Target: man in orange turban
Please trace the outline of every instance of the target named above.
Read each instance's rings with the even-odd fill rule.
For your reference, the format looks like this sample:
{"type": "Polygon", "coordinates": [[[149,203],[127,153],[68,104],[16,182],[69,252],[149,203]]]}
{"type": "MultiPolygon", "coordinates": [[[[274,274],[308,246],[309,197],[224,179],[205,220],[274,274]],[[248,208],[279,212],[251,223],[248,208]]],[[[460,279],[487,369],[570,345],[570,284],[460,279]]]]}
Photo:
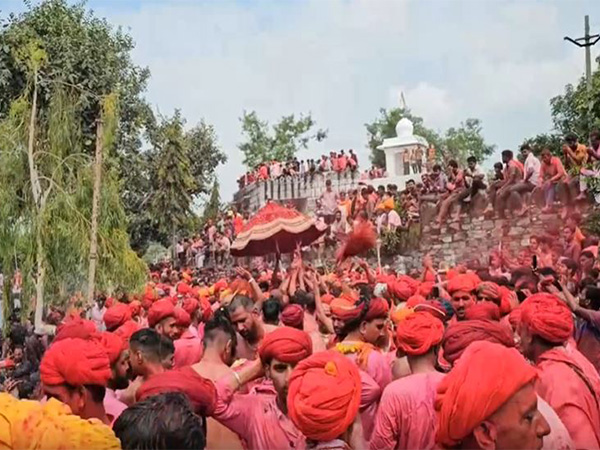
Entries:
{"type": "Polygon", "coordinates": [[[107,331],[113,331],[126,322],[132,318],[132,314],[129,305],[119,302],[108,308],[104,314],[103,318],[107,331]]]}
{"type": "Polygon", "coordinates": [[[103,402],[106,413],[109,420],[112,426],[120,414],[128,407],[116,397],[116,390],[126,389],[129,384],[128,373],[129,364],[128,343],[115,333],[105,332],[100,335],[100,341],[104,348],[109,359],[111,370],[111,377],[108,381],[106,391],[103,402]]]}
{"type": "Polygon", "coordinates": [[[474,449],[541,449],[544,437],[550,433],[548,423],[537,409],[537,398],[534,385],[536,372],[516,350],[507,348],[499,344],[481,341],[470,345],[451,371],[440,383],[435,404],[438,415],[437,443],[443,448],[474,449]]]}
{"type": "Polygon", "coordinates": [[[238,434],[248,450],[259,450],[269,448],[304,448],[307,440],[288,417],[287,395],[289,378],[293,367],[311,354],[312,344],[309,336],[303,331],[288,327],[280,327],[265,336],[259,348],[260,360],[250,363],[238,371],[222,378],[216,383],[217,391],[217,405],[213,417],[223,425],[238,434]],[[253,393],[233,395],[236,391],[247,383],[261,376],[263,370],[268,378],[272,380],[277,396],[253,393]]]}
{"type": "Polygon", "coordinates": [[[466,320],[450,324],[446,330],[442,343],[444,357],[450,364],[454,364],[460,357],[470,344],[477,341],[486,341],[500,344],[510,348],[515,345],[512,331],[503,323],[486,320],[466,320]]]}
{"type": "MultiPolygon", "coordinates": [[[[340,342],[335,345],[334,349],[343,354],[352,361],[378,384],[381,392],[392,380],[391,366],[386,356],[377,347],[380,341],[386,339],[388,330],[386,324],[389,312],[389,306],[386,300],[381,298],[371,298],[353,302],[343,299],[337,299],[332,302],[331,309],[334,329],[340,342]]],[[[371,405],[361,404],[361,418],[366,439],[369,439],[374,426],[378,397],[374,396],[375,403],[371,405]]]]}
{"type": "Polygon", "coordinates": [[[563,301],[551,294],[539,293],[529,297],[521,305],[521,321],[518,327],[521,348],[525,356],[534,362],[539,372],[539,380],[536,387],[539,394],[557,413],[569,432],[576,448],[600,448],[600,376],[593,365],[572,345],[566,342],[572,338],[574,327],[571,311],[563,301]]]}
{"type": "Polygon", "coordinates": [[[443,337],[444,327],[441,321],[428,312],[420,311],[412,314],[397,323],[396,332],[396,341],[399,356],[407,356],[411,374],[392,382],[383,393],[377,413],[375,429],[370,440],[371,450],[392,448],[409,449],[429,449],[435,446],[435,428],[436,430],[434,403],[437,387],[444,375],[436,370],[437,348],[443,337]]]}
{"type": "Polygon", "coordinates": [[[157,301],[153,304],[148,312],[148,323],[150,327],[154,329],[160,334],[171,339],[173,339],[176,335],[178,331],[176,325],[175,308],[173,304],[170,300],[165,298],[157,301]]]}
{"type": "Polygon", "coordinates": [[[309,439],[317,442],[325,448],[338,449],[348,448],[353,423],[357,415],[361,399],[361,378],[358,370],[354,364],[334,351],[329,351],[318,353],[300,363],[294,370],[290,379],[289,392],[287,398],[287,405],[290,417],[299,430],[309,439]]]}
{"type": "Polygon", "coordinates": [[[107,424],[110,424],[103,405],[106,385],[111,377],[110,362],[105,349],[97,339],[86,340],[75,338],[67,338],[51,345],[44,355],[40,365],[40,375],[43,391],[46,396],[55,398],[69,406],[73,413],[85,419],[96,418],[107,424]]]}
{"type": "Polygon", "coordinates": [[[465,319],[466,315],[466,309],[475,302],[475,290],[477,286],[477,283],[473,276],[469,274],[459,274],[451,279],[448,283],[447,289],[451,297],[451,304],[455,312],[455,316],[459,321],[465,319]]]}

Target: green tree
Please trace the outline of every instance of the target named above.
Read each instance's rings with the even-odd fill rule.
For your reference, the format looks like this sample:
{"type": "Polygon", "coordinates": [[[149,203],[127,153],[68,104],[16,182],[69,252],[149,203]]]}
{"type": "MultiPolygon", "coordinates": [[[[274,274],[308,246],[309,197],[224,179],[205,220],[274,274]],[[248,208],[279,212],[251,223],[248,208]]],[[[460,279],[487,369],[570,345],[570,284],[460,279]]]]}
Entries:
{"type": "Polygon", "coordinates": [[[210,219],[215,219],[221,209],[220,187],[218,182],[219,181],[215,180],[211,192],[210,197],[208,201],[205,206],[203,216],[204,222],[210,219]]]}
{"type": "Polygon", "coordinates": [[[589,134],[593,129],[600,129],[600,59],[598,59],[596,69],[592,74],[592,108],[590,117],[588,111],[590,97],[587,91],[587,85],[584,77],[580,78],[576,86],[572,84],[565,85],[564,94],[553,97],[550,102],[553,130],[549,133],[539,135],[525,139],[523,143],[528,143],[540,152],[544,148],[549,148],[554,155],[561,156],[564,137],[568,134],[573,133],[577,135],[582,142],[587,142],[589,134]]]}
{"type": "Polygon", "coordinates": [[[227,157],[218,145],[218,139],[213,126],[208,124],[202,119],[200,123],[185,133],[185,140],[188,151],[188,155],[190,162],[191,173],[195,182],[194,190],[190,193],[194,196],[208,194],[212,186],[216,183],[215,174],[215,170],[220,164],[224,164],[227,160],[227,157]]]}
{"type": "Polygon", "coordinates": [[[242,131],[245,141],[238,145],[244,156],[244,163],[248,168],[252,168],[264,162],[272,160],[285,161],[290,160],[300,149],[306,149],[311,140],[322,141],[327,137],[327,130],[318,129],[313,135],[312,131],[316,124],[311,115],[301,115],[298,119],[293,115],[285,116],[269,130],[269,123],[260,119],[254,110],[248,114],[245,110],[240,120],[242,124],[242,131]]]}
{"type": "Polygon", "coordinates": [[[438,161],[452,158],[464,163],[469,156],[474,156],[481,160],[493,154],[494,146],[487,144],[481,134],[482,130],[481,122],[477,119],[468,119],[457,127],[450,128],[443,133],[439,133],[425,126],[423,118],[415,115],[407,108],[395,108],[388,110],[381,108],[379,117],[372,122],[365,125],[368,137],[367,145],[371,152],[371,159],[372,163],[381,167],[385,167],[385,153],[377,148],[387,138],[391,138],[396,136],[395,126],[401,118],[408,118],[414,125],[414,134],[425,138],[429,144],[436,148],[438,161]]]}
{"type": "Polygon", "coordinates": [[[192,194],[196,187],[196,183],[193,177],[190,163],[189,152],[183,128],[184,122],[178,110],[172,118],[163,118],[154,135],[155,159],[155,169],[151,208],[151,214],[155,217],[159,228],[162,232],[170,237],[173,255],[173,261],[175,261],[175,249],[178,233],[184,228],[189,218],[193,213],[191,209],[193,200],[192,194]]]}
{"type": "Polygon", "coordinates": [[[106,157],[106,164],[116,170],[120,182],[120,193],[129,221],[129,230],[143,245],[157,230],[145,228],[148,224],[146,214],[148,205],[149,171],[149,160],[142,151],[142,136],[147,127],[152,127],[155,121],[151,110],[143,97],[149,76],[149,69],[136,66],[132,61],[133,39],[119,28],[113,28],[106,20],[95,17],[82,2],[72,5],[66,0],[48,0],[40,3],[26,2],[26,11],[18,15],[12,14],[1,19],[0,36],[0,118],[6,118],[14,101],[19,98],[28,84],[28,69],[19,61],[18,50],[24,48],[29,42],[36,41],[47,56],[47,61],[40,70],[38,86],[38,103],[43,111],[51,100],[56,82],[65,87],[76,87],[71,93],[80,109],[81,119],[81,152],[90,155],[94,155],[96,136],[96,122],[101,109],[100,99],[111,93],[118,93],[119,103],[115,140],[106,157]]]}

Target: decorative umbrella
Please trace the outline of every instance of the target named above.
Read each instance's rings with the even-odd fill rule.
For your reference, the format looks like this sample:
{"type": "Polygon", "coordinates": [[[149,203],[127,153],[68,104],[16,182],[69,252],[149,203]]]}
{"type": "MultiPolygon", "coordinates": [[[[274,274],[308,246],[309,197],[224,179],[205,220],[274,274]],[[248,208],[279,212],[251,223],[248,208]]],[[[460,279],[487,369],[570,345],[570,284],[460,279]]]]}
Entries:
{"type": "Polygon", "coordinates": [[[246,224],[231,245],[231,255],[236,256],[260,256],[272,253],[280,254],[293,252],[298,245],[303,246],[309,245],[325,232],[327,225],[317,225],[314,219],[307,216],[294,209],[284,207],[274,202],[269,202],[254,215],[246,224]]]}

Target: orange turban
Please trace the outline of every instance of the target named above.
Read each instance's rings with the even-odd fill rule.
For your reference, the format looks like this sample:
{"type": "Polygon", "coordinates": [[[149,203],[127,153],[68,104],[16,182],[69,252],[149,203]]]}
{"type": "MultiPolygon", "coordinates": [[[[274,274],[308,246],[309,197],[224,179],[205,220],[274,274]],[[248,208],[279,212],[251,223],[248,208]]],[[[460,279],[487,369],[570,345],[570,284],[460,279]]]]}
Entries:
{"type": "Polygon", "coordinates": [[[486,320],[466,320],[450,324],[446,330],[442,344],[445,359],[451,364],[458,360],[469,345],[477,341],[486,341],[500,344],[506,347],[514,347],[515,343],[511,330],[503,323],[486,320]]]}
{"type": "Polygon", "coordinates": [[[471,274],[461,274],[452,278],[448,283],[447,291],[451,294],[460,291],[469,292],[473,292],[477,288],[478,283],[471,274]]]}
{"type": "Polygon", "coordinates": [[[191,318],[190,316],[183,308],[179,307],[175,307],[174,310],[174,314],[176,321],[176,325],[180,327],[189,327],[191,324],[191,318]]]}
{"type": "Polygon", "coordinates": [[[390,314],[390,317],[393,323],[396,324],[405,319],[415,311],[411,308],[405,307],[401,308],[394,308],[390,314]]]}
{"type": "Polygon", "coordinates": [[[141,328],[140,325],[132,320],[129,320],[122,325],[113,332],[120,337],[125,341],[128,342],[131,336],[137,331],[141,328]]]}
{"type": "Polygon", "coordinates": [[[199,375],[195,370],[189,366],[183,368],[166,371],[152,376],[140,386],[136,394],[136,400],[141,401],[147,398],[161,393],[172,392],[180,392],[186,395],[189,399],[195,413],[204,417],[212,415],[216,405],[216,390],[213,382],[199,375]]]}
{"type": "Polygon", "coordinates": [[[500,286],[500,312],[502,316],[506,315],[510,313],[514,305],[518,305],[518,300],[516,296],[515,292],[504,286],[500,286]],[[512,302],[514,297],[514,303],[512,302]]]}
{"type": "Polygon", "coordinates": [[[129,308],[131,312],[131,317],[136,316],[140,314],[142,306],[141,302],[137,300],[133,300],[133,301],[129,303],[129,308]]]}
{"type": "Polygon", "coordinates": [[[50,399],[44,404],[36,401],[24,400],[19,400],[6,393],[0,393],[0,448],[4,450],[21,449],[78,449],[101,450],[117,450],[121,448],[119,440],[108,426],[95,419],[83,419],[71,413],[69,407],[55,399],[50,399]]]}
{"type": "Polygon", "coordinates": [[[154,327],[158,323],[168,317],[175,317],[175,309],[173,304],[170,300],[165,298],[157,301],[154,303],[148,312],[148,323],[150,327],[154,327]]]}
{"type": "Polygon", "coordinates": [[[431,293],[435,284],[435,282],[431,281],[427,281],[420,283],[416,293],[424,297],[428,297],[431,293]]]}
{"type": "Polygon", "coordinates": [[[96,326],[92,321],[79,318],[75,318],[64,323],[58,326],[56,335],[53,342],[57,342],[69,338],[89,339],[96,336],[98,333],[96,326]]]}
{"type": "Polygon", "coordinates": [[[509,322],[513,330],[516,331],[518,327],[518,326],[521,322],[522,312],[522,310],[520,307],[513,309],[510,313],[508,317],[509,322]]]}
{"type": "Polygon", "coordinates": [[[301,305],[295,304],[287,304],[281,313],[281,322],[286,326],[292,327],[298,329],[303,329],[304,317],[304,310],[301,305]]]}
{"type": "Polygon", "coordinates": [[[212,318],[213,314],[212,306],[211,305],[209,301],[205,298],[201,298],[200,301],[200,306],[202,310],[202,315],[201,319],[203,322],[207,322],[212,318]]]}
{"type": "Polygon", "coordinates": [[[500,321],[500,310],[497,304],[493,303],[489,301],[480,301],[473,304],[465,310],[465,318],[468,320],[479,319],[483,320],[500,321]]]}
{"type": "Polygon", "coordinates": [[[118,335],[114,333],[109,332],[105,332],[100,334],[100,342],[104,348],[106,352],[109,359],[111,365],[115,363],[119,358],[121,354],[127,347],[127,342],[118,335]]]}
{"type": "Polygon", "coordinates": [[[196,299],[192,297],[187,297],[183,300],[182,307],[190,316],[192,316],[194,312],[198,310],[199,306],[199,301],[196,299]]]}
{"type": "Polygon", "coordinates": [[[415,356],[422,355],[428,352],[434,346],[441,342],[444,332],[444,328],[443,323],[432,315],[426,312],[416,312],[411,314],[397,324],[396,333],[396,341],[398,348],[408,355],[415,356]]]}
{"type": "Polygon", "coordinates": [[[477,292],[478,296],[480,295],[484,295],[499,306],[501,298],[500,286],[493,282],[486,281],[479,284],[477,288],[477,292]]]}
{"type": "Polygon", "coordinates": [[[331,314],[335,317],[343,321],[348,322],[358,319],[360,317],[365,306],[365,302],[361,302],[357,305],[355,301],[342,298],[336,298],[330,303],[331,314]]]}
{"type": "Polygon", "coordinates": [[[568,340],[573,334],[574,325],[571,311],[559,298],[551,294],[543,293],[538,293],[527,298],[521,305],[521,317],[522,323],[526,325],[530,332],[552,343],[559,344],[568,340]]]}
{"type": "Polygon", "coordinates": [[[311,355],[312,353],[312,341],[309,335],[304,331],[285,326],[276,329],[272,332],[266,335],[262,341],[258,351],[260,359],[264,362],[275,359],[285,363],[295,364],[311,355]]]}
{"type": "Polygon", "coordinates": [[[153,303],[153,300],[148,298],[144,297],[141,302],[141,304],[144,310],[149,310],[153,303]]]}
{"type": "Polygon", "coordinates": [[[188,284],[184,282],[180,282],[177,286],[176,290],[178,294],[183,295],[187,295],[192,293],[192,289],[188,284]]]}
{"type": "Polygon", "coordinates": [[[323,295],[322,294],[321,299],[322,303],[330,305],[331,303],[334,299],[333,295],[327,293],[323,295]]]}
{"type": "Polygon", "coordinates": [[[105,349],[97,340],[87,340],[72,338],[68,338],[52,344],[43,356],[40,366],[40,373],[42,384],[52,385],[68,384],[72,386],[79,386],[87,384],[105,386],[111,377],[110,362],[105,349]]]}
{"type": "Polygon", "coordinates": [[[131,319],[132,315],[131,311],[128,305],[124,303],[119,302],[109,308],[108,308],[104,314],[103,319],[106,326],[107,330],[111,331],[114,330],[127,321],[131,319]]]}
{"type": "Polygon", "coordinates": [[[228,284],[226,279],[222,278],[223,279],[220,279],[212,286],[215,293],[219,293],[218,292],[227,288],[228,284]]]}
{"type": "Polygon", "coordinates": [[[439,385],[435,405],[438,415],[437,443],[446,447],[454,447],[471,434],[474,428],[494,413],[518,391],[536,378],[536,369],[528,364],[517,350],[508,348],[502,345],[488,342],[474,342],[464,353],[449,374],[444,377],[439,385]]]}
{"type": "Polygon", "coordinates": [[[407,301],[406,302],[406,306],[412,308],[413,308],[417,305],[423,303],[427,302],[426,301],[425,297],[422,296],[418,294],[412,295],[414,296],[409,297],[407,301]]]}
{"type": "Polygon", "coordinates": [[[388,283],[388,292],[393,296],[401,301],[405,301],[411,297],[416,291],[410,284],[403,280],[398,280],[400,281],[396,281],[388,283]]]}
{"type": "Polygon", "coordinates": [[[358,369],[354,363],[347,358],[333,351],[317,353],[298,364],[290,377],[287,401],[289,416],[298,429],[309,439],[320,441],[330,441],[337,438],[344,433],[353,422],[358,412],[361,399],[361,379],[358,369]]]}

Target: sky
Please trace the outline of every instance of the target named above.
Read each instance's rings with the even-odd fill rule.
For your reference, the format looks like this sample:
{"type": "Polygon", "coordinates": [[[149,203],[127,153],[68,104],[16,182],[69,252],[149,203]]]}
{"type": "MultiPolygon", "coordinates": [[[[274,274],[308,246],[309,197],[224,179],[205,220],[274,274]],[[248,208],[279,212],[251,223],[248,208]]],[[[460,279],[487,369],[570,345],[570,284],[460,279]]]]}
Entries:
{"type": "MultiPolygon", "coordinates": [[[[229,201],[237,188],[236,180],[243,172],[242,155],[237,146],[242,140],[240,118],[242,112],[255,110],[260,117],[274,123],[283,115],[311,113],[319,128],[329,129],[328,139],[298,154],[299,159],[317,157],[325,151],[354,148],[362,165],[368,164],[367,134],[364,125],[377,117],[380,109],[400,106],[400,92],[413,112],[423,117],[427,126],[441,131],[471,117],[482,119],[484,138],[499,150],[517,147],[524,138],[551,130],[549,98],[562,93],[565,83],[575,83],[584,71],[584,51],[563,40],[563,36],[582,37],[584,14],[590,14],[592,34],[600,32],[600,0],[297,0],[246,1],[210,0],[92,0],[87,3],[97,14],[126,29],[135,40],[134,63],[150,68],[151,76],[146,96],[157,112],[168,115],[180,107],[190,126],[203,119],[215,127],[220,145],[229,157],[228,163],[218,169],[222,200],[229,201]]],[[[23,9],[21,0],[0,0],[2,14],[23,9]]],[[[600,42],[593,50],[593,57],[600,55],[600,42]]]]}

